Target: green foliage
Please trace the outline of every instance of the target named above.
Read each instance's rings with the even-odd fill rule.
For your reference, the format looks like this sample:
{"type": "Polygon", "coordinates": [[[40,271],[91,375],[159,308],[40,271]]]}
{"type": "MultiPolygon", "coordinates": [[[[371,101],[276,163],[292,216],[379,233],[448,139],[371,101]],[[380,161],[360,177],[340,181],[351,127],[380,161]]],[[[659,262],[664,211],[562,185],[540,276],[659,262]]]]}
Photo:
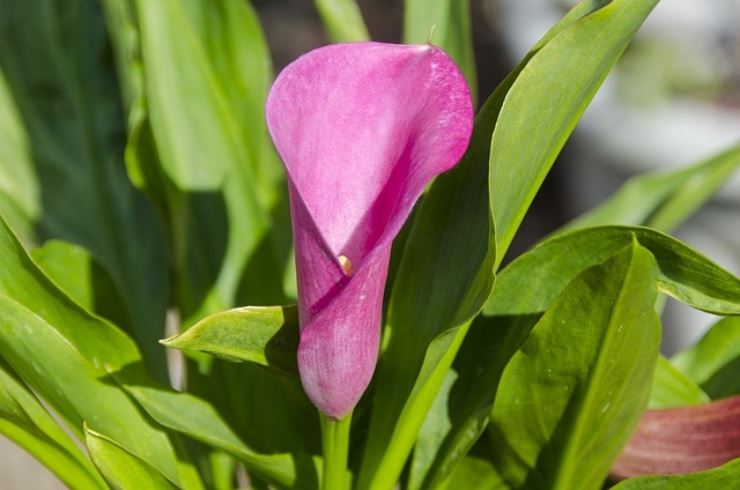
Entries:
{"type": "Polygon", "coordinates": [[[705,489],[721,489],[732,488],[737,482],[740,477],[740,459],[736,459],[718,468],[700,472],[665,476],[652,476],[629,479],[622,482],[615,486],[615,490],[692,490],[700,488],[705,489]]]}
{"type": "Polygon", "coordinates": [[[296,354],[299,337],[297,307],[246,307],[229,310],[209,316],[181,334],[162,341],[167,347],[190,351],[202,352],[231,361],[246,361],[266,366],[293,377],[297,377],[296,354]]]}
{"type": "Polygon", "coordinates": [[[490,427],[493,460],[497,470],[512,488],[598,488],[606,477],[613,462],[635,426],[648,401],[652,375],[660,341],[660,323],[653,307],[656,295],[653,257],[646,249],[634,242],[602,265],[591,267],[577,275],[553,302],[504,370],[494,403],[490,427]]]}
{"type": "Polygon", "coordinates": [[[675,355],[672,361],[676,368],[702,387],[713,400],[740,394],[740,380],[737,374],[740,367],[740,318],[730,317],[717,321],[699,342],[690,348],[675,355]]]}
{"type": "MultiPolygon", "coordinates": [[[[296,292],[287,196],[282,168],[267,134],[263,106],[273,74],[269,51],[254,7],[244,0],[0,0],[0,432],[25,449],[71,488],[236,488],[243,467],[253,488],[466,489],[600,488],[644,409],[694,405],[740,393],[737,371],[740,361],[740,279],[666,233],[695,212],[740,166],[738,146],[682,170],[634,177],[607,201],[498,270],[527,210],[562,147],[600,85],[658,0],[584,0],[574,6],[532,49],[484,103],[476,118],[471,144],[459,165],[431,185],[394,246],[379,364],[369,390],[350,421],[323,420],[325,467],[321,457],[319,417],[304,394],[297,374],[298,312],[294,304],[296,292]],[[668,360],[658,354],[661,327],[655,305],[659,295],[668,295],[695,308],[723,316],[697,344],[668,360]],[[167,364],[161,342],[179,356],[167,364]],[[351,479],[344,478],[347,440],[351,479]],[[176,334],[162,342],[167,321],[176,334]]],[[[440,44],[457,62],[475,94],[477,83],[469,0],[404,1],[403,41],[440,44]]],[[[366,41],[370,36],[354,0],[316,0],[315,5],[331,41],[366,41]]],[[[712,471],[678,476],[638,478],[619,483],[616,488],[727,488],[738,478],[738,460],[712,471]]]]}
{"type": "Polygon", "coordinates": [[[323,22],[330,40],[335,43],[344,42],[352,42],[365,41],[369,40],[369,35],[360,11],[354,0],[315,0],[315,3],[323,22]]]}

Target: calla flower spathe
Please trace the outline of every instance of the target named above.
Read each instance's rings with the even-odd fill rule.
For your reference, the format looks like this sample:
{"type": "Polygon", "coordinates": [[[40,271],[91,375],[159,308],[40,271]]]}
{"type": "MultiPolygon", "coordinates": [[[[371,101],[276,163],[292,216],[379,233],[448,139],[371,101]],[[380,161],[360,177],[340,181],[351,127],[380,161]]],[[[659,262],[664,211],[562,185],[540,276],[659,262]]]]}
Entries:
{"type": "Polygon", "coordinates": [[[473,111],[470,94],[461,72],[441,49],[428,45],[417,46],[376,43],[355,43],[326,46],[308,53],[285,68],[276,80],[268,96],[266,113],[269,130],[287,170],[296,258],[300,328],[298,363],[301,379],[307,395],[323,413],[340,419],[356,405],[372,377],[378,356],[383,294],[392,243],[426,184],[437,175],[456,165],[466,149],[472,129],[473,111]]]}

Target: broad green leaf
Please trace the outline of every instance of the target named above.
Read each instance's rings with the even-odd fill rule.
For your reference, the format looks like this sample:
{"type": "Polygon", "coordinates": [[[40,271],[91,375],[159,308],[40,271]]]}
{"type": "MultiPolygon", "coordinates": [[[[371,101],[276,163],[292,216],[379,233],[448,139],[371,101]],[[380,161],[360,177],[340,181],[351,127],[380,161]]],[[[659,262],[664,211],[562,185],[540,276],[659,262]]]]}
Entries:
{"type": "Polygon", "coordinates": [[[491,452],[497,470],[511,488],[575,489],[599,488],[647,404],[660,341],[660,322],[653,307],[656,295],[653,256],[635,241],[605,263],[590,268],[579,274],[556,299],[532,330],[527,340],[505,368],[496,395],[489,428],[492,443],[491,452]]]}
{"type": "Polygon", "coordinates": [[[189,351],[204,352],[227,360],[250,362],[266,366],[293,377],[297,376],[296,353],[299,338],[297,309],[293,306],[287,307],[247,307],[228,310],[205,318],[181,334],[162,341],[167,347],[189,351]]]}
{"type": "Polygon", "coordinates": [[[697,344],[675,355],[672,359],[673,364],[701,387],[713,399],[717,399],[740,394],[740,337],[740,318],[733,317],[723,319],[714,324],[711,328],[697,344]]]}
{"type": "Polygon", "coordinates": [[[459,489],[472,490],[495,490],[499,489],[503,490],[507,488],[490,462],[482,458],[468,456],[462,459],[446,485],[438,488],[446,490],[455,490],[459,489]]]}
{"type": "Polygon", "coordinates": [[[607,226],[577,230],[556,236],[546,240],[508,265],[499,275],[496,287],[483,312],[488,315],[512,315],[542,312],[578,273],[591,266],[602,262],[617,251],[630,243],[635,235],[640,244],[649,250],[656,257],[658,289],[662,292],[697,309],[724,315],[740,315],[740,280],[681,242],[669,236],[651,229],[638,227],[607,226]]]}
{"type": "Polygon", "coordinates": [[[316,486],[318,473],[314,462],[309,454],[298,455],[284,454],[261,454],[244,444],[213,407],[206,401],[186,393],[180,393],[157,386],[140,377],[135,373],[124,370],[112,374],[137,401],[146,412],[157,422],[170,429],[187,435],[199,441],[227,452],[242,461],[248,469],[269,480],[287,487],[308,488],[316,486]]]}
{"type": "Polygon", "coordinates": [[[660,409],[696,405],[711,401],[706,393],[698,386],[696,382],[689,378],[675,367],[664,356],[659,356],[655,371],[649,405],[649,409],[660,409]]]}
{"type": "Polygon", "coordinates": [[[0,30],[0,64],[26,130],[40,189],[40,216],[36,226],[36,241],[57,238],[83,245],[110,274],[122,296],[138,342],[151,372],[164,380],[166,376],[164,350],[157,342],[163,330],[169,294],[165,237],[149,203],[129,183],[122,161],[124,147],[125,119],[120,108],[115,70],[107,53],[109,46],[97,0],[46,0],[35,2],[8,0],[3,5],[3,21],[0,30]]]}
{"type": "Polygon", "coordinates": [[[287,198],[281,188],[282,170],[267,135],[264,119],[264,103],[271,74],[269,54],[255,14],[249,3],[238,0],[189,1],[166,0],[159,2],[137,1],[147,105],[154,145],[150,142],[146,124],[132,134],[128,155],[130,166],[165,209],[170,229],[176,273],[176,301],[186,326],[209,314],[241,304],[278,304],[284,302],[282,277],[290,252],[287,198]],[[208,173],[209,177],[202,181],[193,174],[208,173]],[[179,171],[194,175],[176,177],[179,171]],[[212,167],[218,161],[221,168],[212,167]]]}
{"type": "Polygon", "coordinates": [[[403,42],[407,44],[420,44],[429,43],[437,45],[446,51],[462,71],[471,90],[474,101],[477,97],[477,77],[476,72],[470,9],[470,0],[405,0],[403,42]]]}
{"type": "Polygon", "coordinates": [[[147,461],[173,481],[177,481],[177,462],[170,443],[165,433],[152,425],[123,391],[108,380],[106,366],[117,368],[131,364],[140,364],[141,356],[134,342],[122,332],[102,319],[92,316],[65,295],[39,271],[4,223],[0,219],[0,355],[27,384],[47,401],[78,436],[82,436],[82,425],[85,420],[90,428],[106,433],[129,451],[147,461]]]}
{"type": "Polygon", "coordinates": [[[163,475],[145,461],[132,454],[109,438],[85,427],[85,440],[91,459],[113,489],[119,490],[138,489],[171,489],[180,488],[171,482],[163,475]]]}
{"type": "Polygon", "coordinates": [[[2,360],[0,360],[0,432],[23,448],[55,474],[60,480],[71,487],[83,489],[103,489],[105,486],[94,467],[46,410],[36,397],[2,360]]]}
{"type": "Polygon", "coordinates": [[[93,312],[109,320],[128,332],[133,333],[131,321],[123,307],[124,303],[116,286],[109,274],[90,254],[87,250],[76,244],[53,239],[46,242],[43,246],[31,250],[30,254],[33,260],[45,275],[50,279],[68,296],[89,312],[93,312]]]}
{"type": "Polygon", "coordinates": [[[358,488],[391,488],[399,476],[427,413],[474,317],[493,286],[496,252],[487,186],[491,137],[505,96],[520,73],[544,46],[570,29],[578,29],[579,21],[603,5],[602,1],[583,1],[575,7],[549,31],[515,70],[507,77],[486,102],[476,118],[473,135],[466,155],[454,170],[438,179],[427,194],[415,218],[392,291],[384,338],[384,346],[374,383],[383,389],[376,389],[368,438],[358,482],[358,488]],[[419,283],[429,287],[418,288],[419,283]]]}
{"type": "Polygon", "coordinates": [[[25,242],[30,242],[34,235],[33,227],[41,212],[41,203],[39,197],[39,186],[34,167],[32,155],[27,133],[17,107],[13,99],[13,95],[3,74],[0,69],[0,216],[3,216],[25,242]]]}
{"type": "Polygon", "coordinates": [[[359,8],[354,0],[315,0],[316,7],[321,17],[329,38],[333,43],[346,42],[368,41],[370,38],[359,8]]]}
{"type": "Polygon", "coordinates": [[[490,152],[490,204],[497,230],[496,242],[498,250],[497,265],[501,262],[527,210],[559,152],[595,93],[637,30],[658,0],[613,0],[560,33],[538,51],[526,65],[506,95],[492,140],[490,152]]]}
{"type": "Polygon", "coordinates": [[[426,417],[415,447],[408,484],[409,489],[445,487],[445,483],[451,488],[455,488],[449,478],[462,458],[471,449],[487,426],[498,383],[505,366],[527,337],[540,315],[506,317],[477,317],[465,339],[445,382],[440,388],[440,392],[426,417]]]}
{"type": "Polygon", "coordinates": [[[606,201],[568,224],[563,230],[604,225],[643,225],[668,232],[696,211],[740,166],[740,147],[734,147],[716,156],[685,168],[669,172],[649,173],[631,178],[606,201]]]}
{"type": "Polygon", "coordinates": [[[719,490],[734,488],[740,480],[740,458],[737,458],[720,467],[705,471],[693,473],[661,476],[651,476],[627,479],[611,488],[615,490],[719,490]]]}

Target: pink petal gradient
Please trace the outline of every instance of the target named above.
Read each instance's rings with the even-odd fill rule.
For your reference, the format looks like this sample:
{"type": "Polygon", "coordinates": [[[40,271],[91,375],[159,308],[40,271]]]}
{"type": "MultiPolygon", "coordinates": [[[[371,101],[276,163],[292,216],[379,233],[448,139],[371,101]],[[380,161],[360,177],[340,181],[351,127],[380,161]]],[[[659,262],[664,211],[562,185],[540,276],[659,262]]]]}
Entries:
{"type": "Polygon", "coordinates": [[[384,287],[388,268],[391,244],[429,180],[455,166],[467,148],[473,124],[473,109],[469,90],[460,71],[443,51],[430,45],[412,46],[370,42],[332,45],[309,52],[285,68],[276,80],[268,96],[266,113],[269,131],[284,162],[288,176],[293,231],[295,243],[301,336],[298,351],[298,365],[304,389],[314,404],[327,415],[341,419],[355,406],[370,382],[377,361],[384,287]]]}

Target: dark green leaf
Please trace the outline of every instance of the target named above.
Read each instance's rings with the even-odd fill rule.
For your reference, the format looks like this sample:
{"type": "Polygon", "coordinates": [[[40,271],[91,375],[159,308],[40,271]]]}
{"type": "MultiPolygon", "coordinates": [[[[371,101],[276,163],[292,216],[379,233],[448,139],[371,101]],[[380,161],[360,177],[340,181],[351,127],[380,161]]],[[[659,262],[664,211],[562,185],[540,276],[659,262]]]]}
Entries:
{"type": "Polygon", "coordinates": [[[354,0],[315,0],[315,3],[331,41],[335,43],[365,41],[369,40],[369,35],[364,23],[361,12],[354,0]]]}
{"type": "Polygon", "coordinates": [[[407,44],[421,44],[430,43],[439,46],[449,54],[464,75],[473,95],[473,100],[477,99],[477,80],[470,11],[470,0],[405,0],[403,42],[407,44]]]}
{"type": "Polygon", "coordinates": [[[248,469],[269,480],[288,487],[307,488],[317,485],[317,469],[310,455],[272,454],[268,455],[258,453],[243,443],[240,439],[208,402],[189,394],[176,392],[155,385],[131,371],[125,369],[112,374],[139,403],[150,416],[165,427],[184,434],[213,447],[223,450],[242,461],[248,469]]]}
{"type": "Polygon", "coordinates": [[[544,311],[552,301],[578,273],[591,266],[600,263],[631,242],[634,237],[655,256],[658,268],[657,277],[659,290],[695,308],[714,313],[729,315],[740,315],[740,280],[676,239],[648,228],[611,226],[584,229],[570,232],[548,239],[514,261],[501,272],[497,280],[497,286],[483,311],[489,315],[507,315],[530,314],[544,311]]]}
{"type": "Polygon", "coordinates": [[[32,3],[21,0],[8,0],[2,7],[3,15],[0,24],[0,63],[27,134],[36,174],[40,185],[40,219],[36,224],[37,240],[42,242],[49,238],[58,238],[85,246],[110,274],[125,301],[125,307],[150,370],[162,379],[166,378],[164,350],[156,341],[161,338],[169,295],[165,238],[149,203],[129,183],[122,160],[125,140],[125,120],[120,107],[115,70],[107,54],[109,45],[97,0],[47,0],[32,3]]]}
{"type": "Polygon", "coordinates": [[[23,448],[55,474],[61,481],[71,487],[82,489],[103,489],[105,486],[94,467],[46,410],[36,397],[2,360],[0,360],[0,432],[23,448]]]}
{"type": "Polygon", "coordinates": [[[688,167],[671,172],[651,173],[637,176],[630,179],[606,201],[568,224],[564,229],[580,228],[603,225],[644,225],[664,231],[669,231],[679,224],[699,208],[740,166],[740,147],[735,147],[716,156],[688,167]]]}
{"type": "Polygon", "coordinates": [[[92,460],[111,487],[116,490],[143,489],[151,490],[179,488],[144,460],[132,454],[109,438],[85,427],[85,435],[86,445],[92,460]]]}
{"type": "Polygon", "coordinates": [[[206,317],[188,330],[174,337],[161,341],[167,347],[189,351],[203,352],[232,361],[245,361],[267,366],[292,377],[297,376],[296,353],[299,338],[297,308],[293,306],[284,307],[248,307],[232,309],[206,317]]]}
{"type": "Polygon", "coordinates": [[[497,471],[512,488],[572,489],[599,488],[647,404],[660,341],[660,322],[653,307],[656,296],[653,256],[635,241],[602,265],[592,267],[579,274],[557,298],[532,330],[528,339],[505,368],[495,399],[490,425],[491,451],[497,471]]]}
{"type": "Polygon", "coordinates": [[[102,319],[92,316],[65,295],[38,270],[4,223],[0,219],[0,355],[28,385],[48,402],[78,436],[82,435],[83,420],[94,430],[103,431],[132,453],[142,458],[174,481],[178,478],[178,463],[166,434],[152,425],[122,390],[103,379],[107,376],[105,366],[118,367],[141,362],[141,356],[134,342],[122,332],[102,319]]]}
{"type": "Polygon", "coordinates": [[[652,8],[657,4],[657,0],[614,0],[610,2],[585,2],[607,4],[598,10],[584,17],[571,27],[563,30],[536,53],[521,72],[506,96],[491,142],[490,204],[497,230],[498,264],[502,260],[525,214],[555,159],[591,99],[652,8]]]}
{"type": "Polygon", "coordinates": [[[437,488],[445,483],[452,485],[449,477],[462,457],[470,450],[486,427],[488,423],[495,393],[502,373],[506,365],[527,337],[540,315],[530,316],[496,317],[479,316],[474,322],[461,347],[450,372],[424,422],[415,447],[408,484],[409,488],[437,488]]]}
{"type": "Polygon", "coordinates": [[[30,253],[32,258],[41,271],[72,299],[89,312],[93,312],[109,320],[128,332],[133,333],[131,322],[123,306],[125,304],[115,284],[110,276],[87,250],[80,246],[59,240],[49,240],[41,247],[32,249],[30,253]]]}
{"type": "Polygon", "coordinates": [[[691,379],[702,387],[712,399],[717,399],[740,394],[740,329],[740,318],[733,317],[723,319],[714,324],[711,328],[697,344],[675,355],[672,360],[673,364],[691,379]]]}
{"type": "Polygon", "coordinates": [[[41,205],[39,195],[39,185],[35,170],[27,133],[13,98],[13,94],[0,69],[0,213],[17,232],[23,241],[30,242],[34,236],[34,226],[41,212],[41,205]]]}
{"type": "Polygon", "coordinates": [[[659,356],[655,371],[649,405],[649,409],[660,409],[685,406],[696,405],[710,401],[706,393],[698,386],[696,382],[689,378],[675,367],[666,359],[662,356],[659,356]]]}

